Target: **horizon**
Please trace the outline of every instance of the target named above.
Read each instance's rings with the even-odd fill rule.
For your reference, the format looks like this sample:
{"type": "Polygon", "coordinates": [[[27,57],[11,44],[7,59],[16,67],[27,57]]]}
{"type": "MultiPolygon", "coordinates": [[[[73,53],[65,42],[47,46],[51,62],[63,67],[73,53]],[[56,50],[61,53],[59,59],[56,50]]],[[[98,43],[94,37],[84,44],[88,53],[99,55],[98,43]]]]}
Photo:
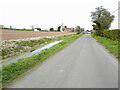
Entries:
{"type": "Polygon", "coordinates": [[[10,25],[14,28],[25,28],[29,29],[31,28],[30,26],[34,25],[36,29],[37,26],[43,30],[49,30],[49,28],[53,28],[56,30],[58,26],[60,26],[62,23],[69,28],[77,26],[79,26],[82,28],[90,30],[92,29],[92,24],[90,16],[92,11],[95,11],[95,7],[96,8],[100,6],[104,6],[104,8],[108,9],[109,12],[115,16],[115,18],[112,24],[111,25],[110,29],[118,29],[118,11],[114,11],[118,9],[118,4],[119,0],[114,0],[114,2],[111,0],[107,1],[109,0],[100,1],[102,0],[92,0],[90,1],[86,0],[82,1],[78,0],[70,0],[72,1],[66,0],[57,1],[55,0],[35,0],[37,1],[31,0],[25,0],[27,1],[21,0],[20,1],[12,0],[10,1],[4,0],[0,5],[2,13],[0,16],[1,22],[0,20],[0,25],[3,25],[7,27],[10,27],[10,25]]]}

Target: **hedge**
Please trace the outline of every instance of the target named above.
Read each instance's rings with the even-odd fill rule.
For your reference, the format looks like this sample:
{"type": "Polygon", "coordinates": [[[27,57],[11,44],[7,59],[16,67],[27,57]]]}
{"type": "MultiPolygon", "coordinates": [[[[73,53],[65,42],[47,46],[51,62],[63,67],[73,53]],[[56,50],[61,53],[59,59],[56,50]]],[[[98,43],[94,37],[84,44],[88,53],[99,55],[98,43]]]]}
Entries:
{"type": "Polygon", "coordinates": [[[105,30],[97,31],[94,33],[96,36],[100,36],[108,38],[112,40],[119,40],[120,34],[120,29],[116,29],[114,30],[105,30]]]}

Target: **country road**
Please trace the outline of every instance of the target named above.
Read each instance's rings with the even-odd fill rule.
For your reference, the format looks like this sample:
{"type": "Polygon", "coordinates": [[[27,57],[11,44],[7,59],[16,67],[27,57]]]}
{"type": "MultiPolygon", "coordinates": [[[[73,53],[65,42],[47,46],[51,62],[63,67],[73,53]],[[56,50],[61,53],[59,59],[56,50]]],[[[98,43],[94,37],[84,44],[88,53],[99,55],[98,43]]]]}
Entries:
{"type": "Polygon", "coordinates": [[[118,63],[116,58],[110,54],[109,53],[105,48],[94,39],[92,38],[90,34],[85,34],[74,42],[59,52],[52,56],[48,59],[43,62],[40,66],[31,71],[29,71],[27,75],[26,75],[21,79],[9,87],[10,88],[117,88],[118,86],[118,63]]]}

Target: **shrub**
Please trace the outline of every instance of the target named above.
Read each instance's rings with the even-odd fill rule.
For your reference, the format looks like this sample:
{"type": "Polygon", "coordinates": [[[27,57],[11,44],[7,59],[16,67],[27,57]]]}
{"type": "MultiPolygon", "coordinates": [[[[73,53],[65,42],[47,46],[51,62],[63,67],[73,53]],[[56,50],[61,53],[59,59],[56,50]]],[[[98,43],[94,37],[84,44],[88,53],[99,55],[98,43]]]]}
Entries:
{"type": "Polygon", "coordinates": [[[105,30],[98,32],[97,30],[94,34],[97,36],[100,36],[108,38],[114,40],[118,40],[120,36],[120,30],[118,29],[114,30],[105,30]]]}
{"type": "Polygon", "coordinates": [[[54,31],[54,28],[50,28],[50,31],[54,31]]]}

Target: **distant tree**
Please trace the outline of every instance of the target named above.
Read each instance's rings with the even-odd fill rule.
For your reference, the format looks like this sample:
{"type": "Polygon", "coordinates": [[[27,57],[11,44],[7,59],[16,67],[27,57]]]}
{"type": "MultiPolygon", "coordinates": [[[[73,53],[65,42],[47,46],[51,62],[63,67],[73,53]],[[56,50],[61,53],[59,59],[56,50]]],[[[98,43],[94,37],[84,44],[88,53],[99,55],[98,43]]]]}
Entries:
{"type": "Polygon", "coordinates": [[[43,30],[46,31],[50,31],[47,29],[43,30]]]}
{"type": "Polygon", "coordinates": [[[78,33],[76,34],[80,34],[81,30],[80,31],[80,26],[76,26],[75,29],[75,31],[78,33]]]}
{"type": "Polygon", "coordinates": [[[64,28],[67,28],[67,26],[64,26],[64,28]]]}
{"type": "Polygon", "coordinates": [[[100,32],[102,30],[109,29],[113,20],[114,20],[114,15],[111,14],[107,9],[103,8],[103,6],[99,7],[98,6],[94,12],[91,12],[91,14],[92,22],[96,24],[92,25],[94,29],[99,31],[100,32]]]}
{"type": "Polygon", "coordinates": [[[31,31],[32,30],[36,29],[34,27],[34,25],[30,26],[31,27],[31,31]]]}
{"type": "Polygon", "coordinates": [[[54,31],[54,28],[50,28],[50,31],[54,31]]]}
{"type": "Polygon", "coordinates": [[[12,26],[10,25],[9,29],[12,29],[12,26]]]}
{"type": "Polygon", "coordinates": [[[40,31],[41,31],[41,28],[37,29],[40,31]]]}
{"type": "Polygon", "coordinates": [[[57,31],[61,32],[60,31],[61,26],[59,26],[57,30],[57,31]]]}
{"type": "Polygon", "coordinates": [[[85,31],[84,28],[80,28],[80,31],[83,32],[85,31]]]}

